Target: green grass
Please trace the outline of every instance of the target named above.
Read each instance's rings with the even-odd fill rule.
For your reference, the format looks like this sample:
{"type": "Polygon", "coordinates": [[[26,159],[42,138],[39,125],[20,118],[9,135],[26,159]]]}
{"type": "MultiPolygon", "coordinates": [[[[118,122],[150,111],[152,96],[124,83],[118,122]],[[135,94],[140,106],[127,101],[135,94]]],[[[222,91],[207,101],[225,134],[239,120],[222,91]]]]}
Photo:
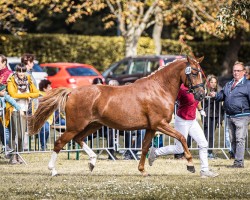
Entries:
{"type": "Polygon", "coordinates": [[[56,167],[59,175],[55,177],[50,177],[50,172],[47,167],[50,157],[50,153],[42,153],[38,154],[27,154],[23,156],[28,165],[9,165],[7,160],[3,158],[0,159],[1,170],[0,171],[0,199],[58,199],[63,200],[70,199],[177,199],[250,199],[250,162],[249,157],[245,162],[245,168],[241,169],[231,169],[226,167],[234,161],[219,158],[214,160],[209,160],[210,167],[220,173],[220,177],[205,179],[200,178],[199,173],[200,166],[199,160],[195,158],[194,162],[196,169],[196,174],[189,173],[186,169],[186,160],[175,160],[170,157],[164,157],[155,161],[154,165],[151,168],[146,161],[145,167],[151,176],[144,178],[137,169],[138,163],[135,161],[127,161],[123,160],[113,161],[106,160],[107,155],[103,155],[97,162],[96,167],[92,173],[88,170],[87,162],[88,164],[87,156],[81,152],[80,160],[67,160],[67,153],[61,153],[59,155],[56,167]]]}

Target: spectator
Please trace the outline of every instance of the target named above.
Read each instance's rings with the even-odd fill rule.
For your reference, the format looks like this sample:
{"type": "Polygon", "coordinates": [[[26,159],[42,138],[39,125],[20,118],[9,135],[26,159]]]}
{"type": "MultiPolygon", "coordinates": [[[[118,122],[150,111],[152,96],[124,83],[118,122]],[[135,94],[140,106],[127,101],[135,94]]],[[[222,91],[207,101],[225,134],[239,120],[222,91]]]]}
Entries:
{"type": "Polygon", "coordinates": [[[229,151],[229,158],[231,159],[235,159],[235,156],[233,150],[231,146],[230,137],[229,131],[228,120],[226,113],[224,113],[225,124],[224,124],[225,140],[225,145],[227,149],[228,147],[229,151]]]}
{"type": "MultiPolygon", "coordinates": [[[[35,86],[38,87],[37,83],[32,73],[33,71],[35,57],[34,55],[29,53],[25,53],[21,58],[21,63],[26,67],[27,71],[26,72],[28,76],[29,74],[35,86]]],[[[37,100],[32,100],[34,101],[30,101],[29,104],[27,114],[30,115],[32,114],[32,107],[38,108],[38,104],[37,100]],[[33,102],[33,106],[32,104],[33,102]]]]}
{"type": "Polygon", "coordinates": [[[54,114],[54,118],[55,124],[62,126],[65,126],[66,125],[65,116],[62,112],[59,112],[59,110],[56,110],[54,114]]]}
{"type": "Polygon", "coordinates": [[[229,81],[223,88],[220,92],[216,93],[217,92],[210,92],[211,96],[215,98],[216,101],[224,101],[224,106],[228,121],[229,132],[231,143],[232,148],[235,155],[234,164],[229,167],[238,168],[244,168],[245,141],[248,131],[248,125],[250,117],[250,81],[245,78],[246,71],[243,63],[237,61],[233,67],[233,80],[229,81]]]}
{"type": "MultiPolygon", "coordinates": [[[[44,151],[46,150],[46,144],[49,136],[50,130],[50,126],[53,122],[53,115],[51,115],[45,123],[43,127],[41,129],[39,135],[40,142],[41,146],[41,150],[44,151]]],[[[52,89],[51,84],[52,83],[48,80],[44,79],[45,80],[41,80],[40,84],[39,82],[39,86],[40,94],[43,96],[45,96],[47,92],[51,90],[52,89]]]]}
{"type": "MultiPolygon", "coordinates": [[[[223,113],[221,112],[220,111],[220,106],[219,102],[217,102],[212,98],[207,97],[204,101],[204,110],[207,115],[205,118],[203,118],[204,131],[206,139],[208,140],[208,144],[209,148],[213,148],[214,146],[214,137],[216,128],[219,124],[219,117],[222,121],[223,117],[223,113]]],[[[218,90],[218,80],[216,76],[214,75],[208,75],[206,82],[206,95],[209,96],[210,94],[210,92],[217,92],[218,90]]],[[[213,154],[213,153],[212,149],[209,149],[208,152],[208,158],[210,159],[214,159],[215,157],[213,154]]]]}
{"type": "MultiPolygon", "coordinates": [[[[26,114],[27,114],[28,108],[28,104],[31,99],[32,98],[36,98],[40,95],[38,90],[32,81],[31,77],[30,76],[26,74],[27,68],[22,64],[18,65],[17,65],[15,69],[15,73],[12,75],[8,81],[7,85],[8,91],[11,97],[18,99],[16,100],[22,111],[26,114]]],[[[6,105],[6,116],[10,114],[12,121],[11,127],[13,132],[10,144],[12,148],[16,149],[18,152],[24,150],[28,147],[23,146],[23,142],[24,140],[24,144],[28,139],[28,135],[24,132],[26,132],[26,126],[27,122],[26,117],[20,115],[17,111],[17,110],[7,104],[6,105]]],[[[18,155],[14,155],[11,160],[10,163],[14,164],[21,163],[22,163],[22,160],[19,160],[19,156],[18,155]]],[[[9,121],[5,120],[7,125],[9,124],[9,121]]]]}
{"type": "Polygon", "coordinates": [[[24,64],[25,68],[26,66],[27,71],[26,71],[28,75],[30,75],[34,84],[35,84],[36,87],[37,85],[36,81],[32,74],[32,72],[34,64],[35,56],[32,54],[27,53],[25,54],[21,57],[21,63],[24,64]]]}
{"type": "Polygon", "coordinates": [[[116,80],[110,80],[108,83],[108,85],[114,86],[118,86],[119,84],[120,83],[116,80]]]}
{"type": "Polygon", "coordinates": [[[92,85],[93,84],[94,86],[95,84],[98,85],[103,85],[103,82],[101,78],[97,78],[93,79],[92,85]]]}
{"type": "MultiPolygon", "coordinates": [[[[208,144],[202,129],[196,119],[196,109],[199,103],[198,101],[194,99],[194,95],[192,93],[188,93],[188,88],[182,84],[178,94],[177,101],[179,101],[179,105],[177,111],[175,119],[175,129],[180,133],[187,139],[188,134],[196,141],[199,147],[199,154],[201,165],[201,169],[200,174],[202,178],[213,177],[218,176],[218,173],[209,170],[207,152],[208,144]]],[[[163,155],[174,154],[183,152],[183,148],[181,142],[176,139],[175,145],[171,145],[163,147],[157,149],[153,147],[150,150],[148,161],[151,167],[157,156],[163,155]]]]}
{"type": "Polygon", "coordinates": [[[0,83],[6,85],[7,85],[7,81],[12,74],[12,71],[8,69],[7,64],[7,58],[3,55],[0,54],[0,83]]]}
{"type": "MultiPolygon", "coordinates": [[[[0,84],[7,85],[7,81],[10,76],[12,75],[12,71],[8,69],[7,64],[7,59],[4,55],[0,54],[0,84]]],[[[3,124],[0,124],[1,138],[3,145],[5,142],[3,141],[7,141],[6,142],[8,146],[9,140],[9,129],[4,127],[3,128],[3,124]],[[5,137],[6,135],[6,139],[5,137]]],[[[0,94],[2,101],[4,105],[2,105],[4,109],[5,105],[5,101],[7,100],[4,96],[8,94],[5,91],[5,87],[3,91],[2,85],[1,88],[2,88],[0,94]]],[[[13,150],[9,148],[9,146],[4,147],[6,148],[5,150],[11,151],[13,150]]],[[[9,103],[11,103],[10,101],[9,103]]]]}
{"type": "MultiPolygon", "coordinates": [[[[5,108],[5,102],[7,102],[11,105],[18,111],[20,111],[20,114],[23,115],[24,115],[20,107],[14,99],[7,94],[6,90],[6,86],[2,84],[0,84],[0,93],[1,103],[4,105],[0,105],[3,107],[1,108],[5,108]]],[[[2,123],[0,123],[1,140],[3,145],[5,145],[5,151],[7,152],[11,152],[14,150],[9,147],[9,129],[7,128],[6,127],[4,132],[4,127],[2,123]]]]}

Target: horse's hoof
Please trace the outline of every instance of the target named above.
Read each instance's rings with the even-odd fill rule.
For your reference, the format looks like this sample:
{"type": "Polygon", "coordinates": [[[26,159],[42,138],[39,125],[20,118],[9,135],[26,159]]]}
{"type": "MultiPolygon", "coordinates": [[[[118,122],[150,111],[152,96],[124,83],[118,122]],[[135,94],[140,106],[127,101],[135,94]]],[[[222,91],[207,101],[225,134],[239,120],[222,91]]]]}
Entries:
{"type": "Polygon", "coordinates": [[[187,170],[191,172],[191,173],[195,173],[195,167],[193,166],[187,166],[187,170]]]}
{"type": "Polygon", "coordinates": [[[51,170],[53,170],[54,166],[50,165],[48,165],[48,169],[51,170]]]}
{"type": "Polygon", "coordinates": [[[93,163],[88,163],[89,170],[92,172],[95,166],[96,165],[91,164],[93,163]]]}
{"type": "Polygon", "coordinates": [[[56,170],[54,168],[52,171],[52,177],[59,175],[58,174],[56,170]]]}
{"type": "Polygon", "coordinates": [[[146,172],[142,172],[142,176],[145,177],[152,176],[146,172]]]}

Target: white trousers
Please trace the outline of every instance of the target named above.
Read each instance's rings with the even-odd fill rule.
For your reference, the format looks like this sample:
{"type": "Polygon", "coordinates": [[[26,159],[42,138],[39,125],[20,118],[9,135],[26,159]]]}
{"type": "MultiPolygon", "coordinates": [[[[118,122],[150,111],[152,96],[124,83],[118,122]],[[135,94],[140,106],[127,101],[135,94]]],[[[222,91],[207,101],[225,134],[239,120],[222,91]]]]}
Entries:
{"type": "MultiPolygon", "coordinates": [[[[199,154],[201,165],[201,170],[204,171],[210,170],[208,168],[208,159],[207,155],[208,143],[205,137],[204,133],[197,120],[185,120],[181,118],[176,115],[175,117],[175,121],[174,126],[175,124],[175,129],[179,132],[187,139],[188,134],[196,141],[199,147],[199,154]]],[[[175,139],[175,145],[171,145],[159,148],[154,153],[158,156],[162,155],[175,154],[179,154],[184,152],[183,146],[182,145],[179,141],[175,139]]]]}

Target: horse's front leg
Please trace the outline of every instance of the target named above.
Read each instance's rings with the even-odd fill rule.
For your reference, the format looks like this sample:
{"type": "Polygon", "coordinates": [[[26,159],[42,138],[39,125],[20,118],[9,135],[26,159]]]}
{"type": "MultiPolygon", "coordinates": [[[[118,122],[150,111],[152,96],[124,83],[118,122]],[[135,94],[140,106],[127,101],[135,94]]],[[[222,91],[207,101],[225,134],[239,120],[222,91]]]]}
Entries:
{"type": "Polygon", "coordinates": [[[186,158],[188,162],[187,166],[187,170],[193,173],[195,172],[195,170],[194,165],[192,160],[192,156],[188,148],[187,143],[185,137],[166,122],[162,122],[161,125],[158,126],[157,129],[158,130],[163,133],[172,137],[175,138],[180,141],[182,145],[184,150],[185,158],[186,158]]]}
{"type": "Polygon", "coordinates": [[[148,152],[150,145],[151,142],[153,137],[154,137],[155,133],[155,131],[151,130],[146,130],[146,132],[142,145],[142,152],[140,160],[138,167],[138,170],[143,174],[141,175],[146,176],[150,175],[145,171],[145,162],[146,156],[148,152]]]}

